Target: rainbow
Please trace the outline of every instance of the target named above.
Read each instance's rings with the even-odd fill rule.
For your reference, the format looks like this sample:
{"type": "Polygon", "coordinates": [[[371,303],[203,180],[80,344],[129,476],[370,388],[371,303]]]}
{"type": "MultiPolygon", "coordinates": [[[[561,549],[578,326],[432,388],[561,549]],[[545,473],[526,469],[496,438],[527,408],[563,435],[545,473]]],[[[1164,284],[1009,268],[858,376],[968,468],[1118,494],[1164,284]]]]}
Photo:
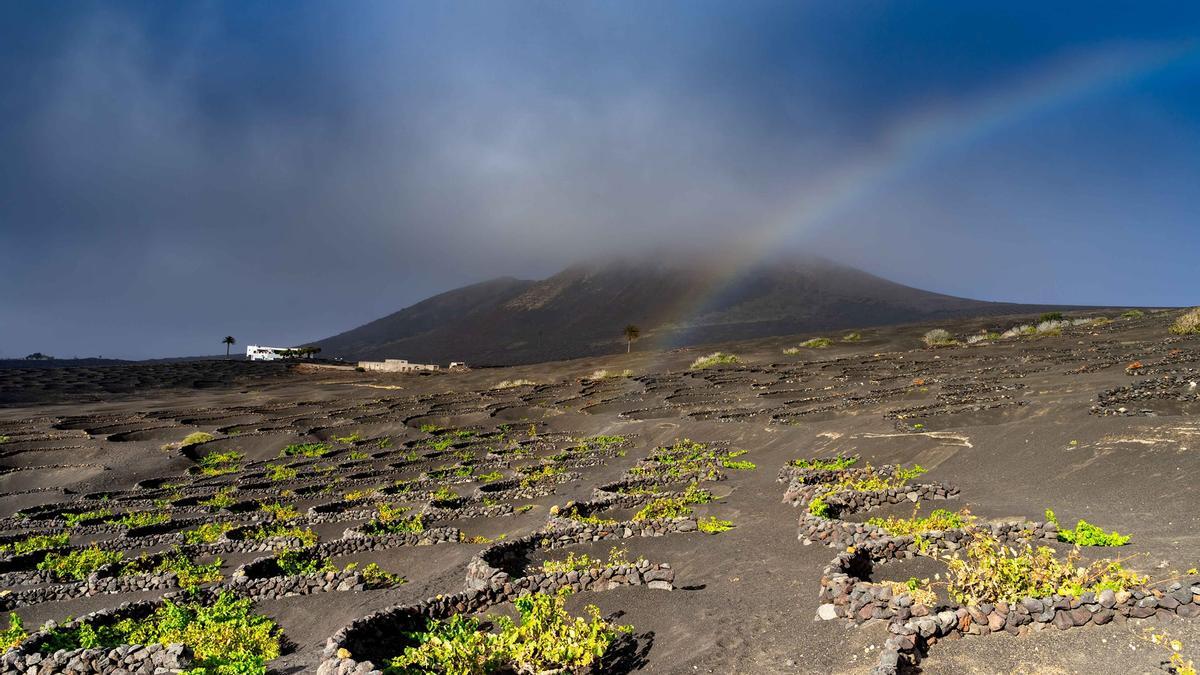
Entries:
{"type": "Polygon", "coordinates": [[[937,160],[964,151],[976,143],[1069,106],[1137,82],[1177,62],[1198,54],[1195,43],[1124,47],[1063,59],[1029,77],[998,88],[964,105],[927,109],[899,121],[872,150],[826,172],[817,182],[799,190],[796,197],[777,210],[778,216],[756,227],[747,228],[716,275],[711,286],[675,314],[674,326],[685,326],[726,292],[737,274],[787,245],[796,235],[813,231],[893,184],[937,160]]]}

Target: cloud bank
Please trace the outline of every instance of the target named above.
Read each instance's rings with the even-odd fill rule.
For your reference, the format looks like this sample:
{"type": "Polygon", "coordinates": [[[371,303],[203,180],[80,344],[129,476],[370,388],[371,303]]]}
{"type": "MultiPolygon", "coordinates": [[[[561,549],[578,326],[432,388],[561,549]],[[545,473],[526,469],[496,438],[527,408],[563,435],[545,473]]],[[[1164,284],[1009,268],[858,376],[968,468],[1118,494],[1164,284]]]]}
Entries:
{"type": "Polygon", "coordinates": [[[906,283],[981,298],[1048,302],[1178,304],[1194,302],[1179,285],[1200,247],[1192,189],[1200,175],[1199,64],[1186,39],[1198,17],[1096,11],[1067,23],[1039,10],[912,8],[803,6],[796,3],[231,3],[192,5],[155,3],[6,7],[0,31],[0,110],[8,122],[0,132],[0,257],[7,291],[0,296],[0,357],[29,353],[139,357],[220,352],[220,337],[233,333],[241,342],[296,343],[334,333],[455,286],[499,275],[542,277],[574,260],[654,249],[736,247],[815,249],[906,283]],[[980,136],[866,190],[819,222],[805,221],[806,207],[824,197],[833,178],[880,155],[913,120],[953,117],[1079,60],[1171,49],[1172,58],[980,136]],[[1146,248],[1155,263],[1132,270],[1130,240],[1174,242],[1146,248]]]}

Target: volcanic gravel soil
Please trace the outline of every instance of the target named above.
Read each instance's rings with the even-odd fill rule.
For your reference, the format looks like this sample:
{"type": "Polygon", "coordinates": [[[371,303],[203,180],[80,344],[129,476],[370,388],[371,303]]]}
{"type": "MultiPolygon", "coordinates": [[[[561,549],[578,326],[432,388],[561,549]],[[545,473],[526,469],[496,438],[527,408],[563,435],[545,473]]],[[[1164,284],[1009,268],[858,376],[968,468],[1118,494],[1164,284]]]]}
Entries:
{"type": "MultiPolygon", "coordinates": [[[[311,673],[338,661],[325,647],[346,626],[381,609],[492,586],[486,574],[506,574],[510,582],[542,578],[541,562],[585,553],[603,559],[614,545],[647,564],[617,582],[598,581],[569,597],[572,612],[590,603],[635,629],[623,655],[606,672],[867,673],[878,667],[892,620],[822,620],[821,577],[844,548],[797,538],[806,507],[786,502],[779,471],[792,459],[856,455],[874,466],[919,464],[929,470],[919,481],[956,489],[946,501],[922,501],[919,512],[967,507],[984,522],[1041,521],[1052,507],[1066,527],[1081,518],[1133,537],[1117,552],[1127,566],[1157,579],[1200,565],[1200,391],[1200,338],[1170,335],[1174,311],[1151,312],[1132,318],[1096,311],[1067,318],[1108,316],[1111,323],[1078,322],[1056,332],[932,350],[921,346],[928,325],[861,330],[862,340],[784,354],[811,335],[436,375],[389,375],[224,361],[0,371],[0,545],[36,534],[68,534],[68,549],[97,544],[127,558],[180,551],[203,563],[221,557],[222,588],[255,595],[255,608],[280,623],[286,640],[284,655],[268,664],[273,673],[311,673]],[[716,497],[679,520],[632,521],[651,497],[622,489],[643,484],[679,495],[693,479],[716,497]],[[714,472],[673,477],[656,457],[682,439],[697,441],[714,454],[714,472]],[[266,558],[282,547],[308,550],[337,566],[327,577],[279,574],[266,558]],[[421,513],[423,531],[386,534],[373,528],[382,507],[410,517],[421,513]],[[403,578],[403,584],[369,583],[348,563],[374,564],[403,578]],[[738,356],[738,363],[690,371],[694,359],[718,350],[738,356]],[[190,543],[183,534],[216,522],[233,529],[205,543],[190,543]],[[716,535],[696,531],[697,517],[732,521],[734,528],[716,535]],[[620,524],[587,526],[568,517],[573,510],[620,524]],[[283,537],[257,539],[255,532],[286,527],[283,537]],[[590,379],[598,370],[631,375],[590,379]]],[[[1170,652],[1145,640],[1148,630],[1168,630],[1190,658],[1200,659],[1200,621],[1182,613],[1071,628],[956,636],[929,645],[916,667],[925,673],[1162,673],[1170,652]]],[[[0,556],[0,610],[15,612],[29,628],[179,591],[173,577],[100,575],[85,582],[37,575],[38,553],[0,556]]],[[[941,562],[922,558],[878,564],[864,582],[941,574],[941,562]]],[[[960,337],[1030,322],[1030,316],[938,323],[960,337]]],[[[914,506],[901,502],[844,515],[845,522],[863,523],[872,516],[909,516],[914,506]]],[[[509,597],[499,597],[481,613],[512,613],[509,597]]]]}

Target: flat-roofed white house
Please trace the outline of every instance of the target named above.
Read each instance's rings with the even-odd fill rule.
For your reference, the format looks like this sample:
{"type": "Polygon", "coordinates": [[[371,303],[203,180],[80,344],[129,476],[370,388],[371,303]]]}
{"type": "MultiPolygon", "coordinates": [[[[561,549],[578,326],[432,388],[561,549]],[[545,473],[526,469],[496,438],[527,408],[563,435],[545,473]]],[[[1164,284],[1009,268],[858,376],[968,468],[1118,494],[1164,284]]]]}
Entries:
{"type": "Polygon", "coordinates": [[[358,362],[358,367],[366,371],[385,372],[405,372],[436,371],[440,370],[440,366],[433,364],[422,364],[410,363],[405,359],[386,359],[383,361],[362,361],[358,362]]]}
{"type": "Polygon", "coordinates": [[[257,361],[262,361],[279,360],[283,358],[283,353],[288,352],[293,352],[296,348],[283,348],[253,345],[247,345],[246,350],[246,356],[248,360],[257,361]]]}

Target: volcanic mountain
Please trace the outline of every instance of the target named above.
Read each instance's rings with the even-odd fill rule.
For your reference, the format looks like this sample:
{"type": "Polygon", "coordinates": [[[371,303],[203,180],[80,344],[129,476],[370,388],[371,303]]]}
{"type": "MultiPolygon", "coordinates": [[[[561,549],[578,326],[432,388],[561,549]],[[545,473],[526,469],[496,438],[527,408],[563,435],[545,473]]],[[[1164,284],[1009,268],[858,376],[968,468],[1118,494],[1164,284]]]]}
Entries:
{"type": "Polygon", "coordinates": [[[351,359],[403,358],[420,362],[466,361],[472,365],[502,365],[538,362],[624,351],[623,327],[633,323],[642,331],[638,345],[666,347],[858,327],[917,322],[956,317],[1008,314],[1039,309],[1028,305],[986,302],[939,294],[909,287],[822,258],[804,257],[762,263],[731,274],[719,272],[721,265],[698,260],[630,260],[574,265],[540,282],[503,277],[445,292],[377,320],[313,344],[321,346],[323,355],[351,359]]]}

